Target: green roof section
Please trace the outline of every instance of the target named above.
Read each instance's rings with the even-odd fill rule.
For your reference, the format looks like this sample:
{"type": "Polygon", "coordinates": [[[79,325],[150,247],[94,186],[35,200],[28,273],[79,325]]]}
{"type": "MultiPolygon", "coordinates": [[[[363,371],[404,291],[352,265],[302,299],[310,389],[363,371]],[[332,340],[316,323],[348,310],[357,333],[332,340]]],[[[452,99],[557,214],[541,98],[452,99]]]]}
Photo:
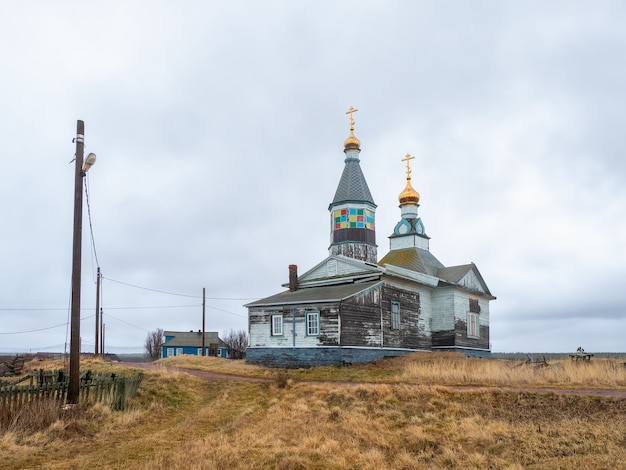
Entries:
{"type": "Polygon", "coordinates": [[[412,248],[393,250],[387,253],[377,264],[384,267],[387,264],[395,266],[428,275],[438,277],[438,271],[445,266],[431,253],[427,250],[412,247],[412,248]]]}

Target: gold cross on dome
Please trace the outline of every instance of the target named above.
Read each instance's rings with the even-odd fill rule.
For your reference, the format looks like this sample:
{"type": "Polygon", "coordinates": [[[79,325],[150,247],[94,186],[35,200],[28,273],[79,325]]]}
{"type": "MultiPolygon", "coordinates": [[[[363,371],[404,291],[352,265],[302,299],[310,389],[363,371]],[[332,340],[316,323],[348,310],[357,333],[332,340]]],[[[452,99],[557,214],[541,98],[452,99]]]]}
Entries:
{"type": "Polygon", "coordinates": [[[406,161],[406,169],[407,177],[410,177],[411,171],[410,164],[410,160],[415,159],[415,157],[410,155],[408,152],[406,155],[401,161],[406,161]]]}
{"type": "Polygon", "coordinates": [[[355,122],[353,118],[353,113],[358,111],[359,110],[353,107],[351,105],[349,109],[345,114],[350,114],[350,130],[353,131],[354,131],[354,126],[355,122]]]}

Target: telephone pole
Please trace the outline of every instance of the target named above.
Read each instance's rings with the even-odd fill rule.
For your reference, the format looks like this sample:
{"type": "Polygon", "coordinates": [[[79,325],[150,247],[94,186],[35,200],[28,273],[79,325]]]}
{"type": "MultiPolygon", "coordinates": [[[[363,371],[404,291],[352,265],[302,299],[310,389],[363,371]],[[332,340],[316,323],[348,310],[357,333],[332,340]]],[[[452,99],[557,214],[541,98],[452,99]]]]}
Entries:
{"type": "Polygon", "coordinates": [[[206,356],[205,349],[205,288],[203,288],[202,303],[202,356],[206,356]]]}
{"type": "Polygon", "coordinates": [[[96,305],[95,310],[96,310],[95,319],[95,356],[97,357],[99,354],[99,338],[100,334],[99,330],[100,326],[100,290],[101,274],[101,270],[99,266],[97,269],[96,301],[96,305]]]}
{"type": "Polygon", "coordinates": [[[73,404],[78,403],[79,397],[80,351],[80,310],[81,288],[81,261],[82,239],[82,223],[83,201],[82,197],[83,187],[83,163],[84,141],[84,122],[78,119],[77,124],[75,164],[74,216],[73,231],[73,254],[72,271],[71,316],[69,384],[67,398],[68,403],[73,404]]]}
{"type": "Polygon", "coordinates": [[[76,145],[75,158],[74,210],[73,237],[72,284],[71,290],[70,355],[69,380],[67,399],[68,404],[75,404],[79,402],[80,382],[80,316],[81,282],[82,226],[83,200],[83,178],[90,167],[95,163],[96,155],[91,152],[83,163],[84,143],[84,124],[83,120],[78,120],[76,137],[74,140],[76,145]]]}

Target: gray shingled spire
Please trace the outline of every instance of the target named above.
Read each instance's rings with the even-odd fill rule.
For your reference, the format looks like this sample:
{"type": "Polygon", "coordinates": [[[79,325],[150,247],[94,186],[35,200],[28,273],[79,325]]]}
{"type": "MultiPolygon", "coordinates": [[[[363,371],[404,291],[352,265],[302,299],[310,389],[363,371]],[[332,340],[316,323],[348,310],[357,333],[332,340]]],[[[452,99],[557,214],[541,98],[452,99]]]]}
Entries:
{"type": "Polygon", "coordinates": [[[356,202],[367,202],[375,205],[375,204],[360,166],[360,162],[357,149],[345,149],[346,154],[345,165],[341,178],[331,205],[343,202],[351,201],[356,202]]]}

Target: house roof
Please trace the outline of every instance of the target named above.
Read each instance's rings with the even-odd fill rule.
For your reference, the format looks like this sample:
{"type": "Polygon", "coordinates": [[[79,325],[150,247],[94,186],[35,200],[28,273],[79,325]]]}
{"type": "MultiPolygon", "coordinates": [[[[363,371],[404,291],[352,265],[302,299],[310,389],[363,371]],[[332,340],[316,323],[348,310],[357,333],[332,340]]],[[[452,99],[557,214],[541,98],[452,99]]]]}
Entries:
{"type": "MultiPolygon", "coordinates": [[[[175,346],[202,347],[202,333],[199,331],[185,332],[165,331],[164,335],[166,338],[172,336],[172,338],[164,342],[163,346],[166,347],[175,346]]],[[[220,344],[221,341],[217,332],[205,332],[205,347],[211,344],[220,344]]]]}
{"type": "Polygon", "coordinates": [[[302,288],[295,291],[286,291],[245,305],[245,307],[261,307],[277,305],[291,305],[330,302],[338,302],[344,300],[367,290],[381,283],[381,280],[359,283],[348,283],[336,285],[306,288],[302,288]]]}
{"type": "Polygon", "coordinates": [[[388,264],[432,276],[438,276],[438,271],[445,266],[429,251],[421,248],[412,247],[390,251],[377,263],[382,266],[388,264]]]}
{"type": "Polygon", "coordinates": [[[358,202],[368,202],[376,207],[364,176],[361,169],[358,158],[346,158],[343,172],[331,205],[347,201],[358,202]]]}

